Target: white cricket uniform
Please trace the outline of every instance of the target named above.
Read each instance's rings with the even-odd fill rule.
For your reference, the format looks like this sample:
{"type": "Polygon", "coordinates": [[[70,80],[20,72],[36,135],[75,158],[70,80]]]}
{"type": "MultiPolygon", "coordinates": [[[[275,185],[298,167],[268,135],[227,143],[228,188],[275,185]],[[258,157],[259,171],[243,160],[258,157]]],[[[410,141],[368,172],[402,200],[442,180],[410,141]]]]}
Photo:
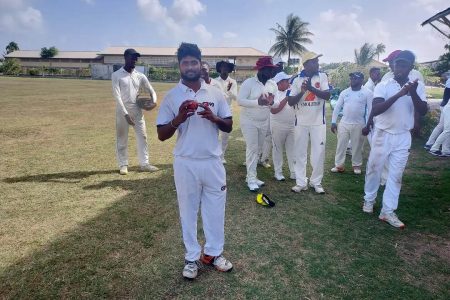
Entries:
{"type": "MultiPolygon", "coordinates": [[[[228,76],[225,80],[220,77],[220,76],[216,78],[216,80],[220,85],[220,87],[225,96],[228,106],[229,104],[230,111],[232,111],[232,100],[236,101],[238,89],[237,88],[237,84],[236,80],[228,76]],[[231,86],[229,90],[228,91],[228,86],[231,82],[231,86]]],[[[221,137],[222,153],[222,159],[224,159],[224,157],[226,150],[228,146],[228,142],[230,134],[225,132],[220,132],[221,137]]]]}
{"type": "MultiPolygon", "coordinates": [[[[295,164],[296,184],[300,186],[306,186],[308,178],[306,177],[307,151],[310,138],[311,144],[310,163],[313,169],[310,180],[311,185],[320,185],[323,177],[325,153],[326,135],[325,100],[318,97],[308,90],[294,107],[296,116],[295,129],[295,164]]],[[[322,91],[329,91],[328,79],[326,73],[318,73],[311,78],[311,83],[313,87],[322,91]]],[[[302,77],[298,76],[293,79],[288,96],[295,96],[300,94],[303,81],[307,80],[307,77],[302,77]]]]}
{"type": "MultiPolygon", "coordinates": [[[[280,112],[275,114],[271,113],[270,116],[270,126],[273,143],[272,154],[275,176],[282,176],[283,174],[282,170],[283,166],[283,153],[285,149],[291,177],[295,176],[294,159],[294,145],[295,115],[294,109],[286,103],[280,112]]],[[[287,91],[276,91],[273,108],[278,108],[282,100],[286,98],[287,91]]]]}
{"type": "MultiPolygon", "coordinates": [[[[408,76],[410,81],[414,81],[417,79],[423,83],[424,83],[424,79],[422,74],[418,70],[412,69],[409,74],[408,76]]],[[[389,79],[393,79],[394,77],[394,73],[391,71],[390,71],[384,75],[381,80],[383,83],[383,81],[387,81],[389,79]]]]}
{"type": "MultiPolygon", "coordinates": [[[[382,213],[390,213],[396,210],[398,205],[398,198],[400,193],[402,177],[408,158],[411,145],[411,135],[410,131],[414,125],[414,114],[415,112],[411,96],[406,95],[401,97],[387,110],[374,118],[375,127],[372,139],[372,146],[367,164],[364,190],[365,192],[365,201],[374,203],[375,201],[380,183],[382,171],[385,164],[388,163],[388,172],[385,190],[383,196],[383,200],[382,213]]],[[[392,78],[377,85],[374,92],[374,99],[379,98],[387,100],[401,90],[401,86],[392,78]]],[[[419,81],[417,89],[417,93],[422,101],[426,101],[425,85],[419,81]]]]}
{"type": "Polygon", "coordinates": [[[442,110],[441,117],[443,125],[443,130],[437,138],[430,150],[432,151],[436,151],[440,150],[441,145],[442,147],[442,151],[441,149],[442,154],[450,155],[450,100],[443,108],[442,110]]]}
{"type": "MultiPolygon", "coordinates": [[[[426,145],[433,145],[438,137],[443,131],[444,129],[443,110],[445,106],[441,102],[441,104],[439,107],[441,113],[440,114],[440,118],[438,123],[434,129],[433,130],[427,142],[426,141],[426,145]]],[[[445,89],[450,89],[450,77],[449,77],[446,82],[445,85],[445,89]]]]}
{"type": "Polygon", "coordinates": [[[141,87],[148,92],[156,103],[157,99],[156,93],[145,75],[135,70],[129,73],[122,67],[112,74],[112,85],[113,95],[116,101],[116,154],[119,167],[128,165],[128,137],[129,125],[124,116],[128,114],[134,119],[135,124],[134,128],[137,142],[137,152],[140,166],[148,164],[149,160],[147,138],[145,123],[142,111],[136,104],[136,98],[141,87]]]}
{"type": "Polygon", "coordinates": [[[341,92],[341,93],[334,109],[332,117],[332,123],[336,123],[341,108],[343,108],[343,115],[338,125],[337,138],[337,145],[335,159],[335,166],[340,167],[344,167],[346,155],[346,149],[350,139],[352,142],[352,166],[360,167],[362,164],[362,150],[364,141],[364,137],[361,132],[366,122],[366,114],[368,110],[370,110],[373,97],[372,91],[364,87],[356,91],[355,91],[350,87],[341,92]]]}
{"type": "Polygon", "coordinates": [[[240,124],[243,135],[246,142],[246,156],[247,182],[250,184],[255,184],[257,179],[257,165],[259,154],[259,149],[261,149],[268,131],[269,129],[270,106],[262,106],[258,105],[258,99],[261,95],[270,93],[275,94],[278,89],[276,83],[269,79],[264,86],[258,79],[257,76],[246,79],[242,84],[238,96],[238,104],[242,106],[240,114],[240,124]]]}
{"type": "MultiPolygon", "coordinates": [[[[194,261],[200,259],[201,249],[197,239],[197,224],[198,212],[200,207],[206,242],[204,248],[204,253],[208,255],[217,256],[223,252],[224,238],[224,222],[226,195],[226,173],[220,158],[222,152],[218,138],[219,127],[210,121],[195,114],[179,125],[176,145],[173,152],[174,156],[174,177],[177,195],[184,244],[186,249],[185,260],[194,261]]],[[[196,93],[180,81],[174,88],[169,91],[161,105],[157,119],[157,127],[170,123],[178,114],[180,105],[186,100],[192,99],[202,103],[208,103],[213,113],[222,118],[231,118],[231,113],[225,99],[220,91],[202,81],[201,87],[196,93]]],[[[198,111],[204,110],[198,107],[198,111]]]]}

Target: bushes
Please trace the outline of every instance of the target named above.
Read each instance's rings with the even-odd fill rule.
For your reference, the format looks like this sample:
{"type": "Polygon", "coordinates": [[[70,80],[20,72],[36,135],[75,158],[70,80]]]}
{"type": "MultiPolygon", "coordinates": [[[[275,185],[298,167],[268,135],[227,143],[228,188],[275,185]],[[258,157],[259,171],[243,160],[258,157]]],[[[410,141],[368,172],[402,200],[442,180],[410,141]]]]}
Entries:
{"type": "Polygon", "coordinates": [[[155,81],[178,81],[180,78],[179,69],[171,68],[170,69],[154,67],[153,66],[149,66],[148,76],[150,80],[155,81]]]}
{"type": "Polygon", "coordinates": [[[428,137],[439,121],[440,114],[438,110],[430,110],[425,116],[421,118],[421,135],[425,137],[428,137]]]}
{"type": "Polygon", "coordinates": [[[38,76],[40,75],[40,71],[38,69],[34,68],[28,70],[28,74],[31,76],[38,76]]]}
{"type": "Polygon", "coordinates": [[[21,71],[21,67],[17,59],[6,59],[1,66],[1,68],[0,72],[6,75],[19,75],[21,71]]]}

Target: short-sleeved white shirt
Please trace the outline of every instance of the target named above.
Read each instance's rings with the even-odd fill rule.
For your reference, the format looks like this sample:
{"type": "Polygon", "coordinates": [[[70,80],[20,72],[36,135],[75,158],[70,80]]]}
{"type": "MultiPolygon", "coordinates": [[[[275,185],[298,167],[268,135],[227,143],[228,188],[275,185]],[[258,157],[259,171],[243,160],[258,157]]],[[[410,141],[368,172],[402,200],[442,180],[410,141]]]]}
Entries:
{"type": "MultiPolygon", "coordinates": [[[[422,82],[424,82],[424,79],[422,74],[418,70],[412,69],[409,74],[408,76],[410,81],[413,81],[417,79],[422,82]]],[[[385,81],[389,79],[393,79],[394,77],[394,73],[391,71],[390,71],[384,75],[381,80],[381,81],[385,81]]]]}
{"type": "Polygon", "coordinates": [[[357,91],[352,90],[350,87],[341,92],[341,93],[334,109],[332,117],[332,123],[336,123],[339,112],[343,107],[343,115],[341,121],[346,124],[357,124],[364,125],[366,122],[366,113],[371,110],[371,104],[373,97],[373,93],[368,89],[364,87],[357,91]]]}
{"type": "MultiPolygon", "coordinates": [[[[311,92],[307,91],[300,100],[298,104],[294,106],[297,120],[297,124],[302,125],[321,125],[326,123],[325,112],[325,105],[326,101],[320,98],[311,92]]],[[[321,72],[311,78],[311,83],[313,87],[322,91],[328,91],[329,89],[328,79],[326,74],[321,72]]],[[[292,81],[290,91],[288,91],[288,96],[295,96],[301,93],[301,86],[304,81],[307,80],[307,77],[302,77],[298,76],[292,81]]]]}
{"type": "MultiPolygon", "coordinates": [[[[380,115],[374,117],[374,121],[375,127],[393,134],[401,134],[410,131],[414,126],[414,108],[411,96],[406,95],[399,98],[390,108],[380,115]]],[[[401,89],[400,84],[394,79],[389,79],[380,83],[375,88],[373,97],[374,99],[379,98],[386,100],[398,93],[401,89]]],[[[419,80],[417,89],[417,93],[421,100],[427,102],[425,88],[423,83],[419,80]]]]}
{"type": "Polygon", "coordinates": [[[262,106],[258,105],[258,99],[261,95],[270,93],[274,95],[278,89],[276,83],[272,80],[268,80],[265,85],[258,80],[257,76],[246,79],[243,83],[240,88],[238,96],[238,103],[241,107],[241,116],[250,120],[257,122],[265,122],[269,120],[270,108],[269,106],[262,106]]]}
{"type": "MultiPolygon", "coordinates": [[[[173,154],[176,156],[198,159],[203,159],[215,157],[219,157],[222,153],[221,144],[219,143],[218,134],[219,130],[217,125],[206,119],[202,118],[199,115],[195,114],[179,125],[177,139],[173,154]]],[[[180,105],[186,100],[194,100],[201,103],[207,102],[212,112],[221,118],[231,118],[231,113],[229,107],[221,91],[215,87],[210,86],[201,79],[201,87],[196,93],[180,81],[175,87],[168,92],[163,101],[159,110],[156,122],[157,126],[166,125],[178,115],[180,105]]],[[[201,111],[204,109],[199,107],[197,111],[201,111]]]]}
{"type": "MultiPolygon", "coordinates": [[[[270,116],[270,121],[271,127],[276,126],[278,126],[284,128],[294,128],[295,120],[295,113],[294,109],[287,104],[286,104],[281,111],[276,114],[271,113],[270,116]]],[[[278,108],[280,104],[281,101],[286,98],[287,89],[286,91],[279,91],[279,89],[275,95],[274,102],[272,108],[278,108]]]]}

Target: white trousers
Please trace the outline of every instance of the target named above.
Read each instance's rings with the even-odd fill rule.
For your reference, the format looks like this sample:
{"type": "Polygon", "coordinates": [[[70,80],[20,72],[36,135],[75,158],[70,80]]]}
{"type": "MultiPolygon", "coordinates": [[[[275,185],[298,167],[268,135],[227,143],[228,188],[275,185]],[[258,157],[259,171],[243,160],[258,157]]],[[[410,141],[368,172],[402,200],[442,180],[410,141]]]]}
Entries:
{"type": "Polygon", "coordinates": [[[350,141],[351,141],[352,157],[352,166],[356,166],[360,167],[362,164],[362,150],[364,142],[364,137],[361,132],[364,125],[360,124],[348,124],[341,122],[338,124],[337,139],[337,145],[335,159],[335,166],[342,167],[345,165],[346,151],[350,141]]]}
{"type": "Polygon", "coordinates": [[[441,117],[443,125],[443,130],[437,138],[431,149],[431,151],[437,151],[442,145],[442,150],[441,150],[443,154],[450,154],[450,106],[448,103],[442,110],[441,117]]]}
{"type": "Polygon", "coordinates": [[[381,175],[386,162],[388,163],[388,170],[387,179],[382,202],[382,213],[390,213],[396,210],[398,206],[398,200],[401,188],[402,176],[407,163],[411,144],[411,136],[410,132],[394,135],[382,130],[375,128],[372,139],[372,145],[368,160],[366,173],[364,190],[365,194],[364,199],[368,202],[375,202],[381,179],[381,175]]]}
{"type": "Polygon", "coordinates": [[[200,207],[205,238],[204,253],[208,255],[217,256],[223,253],[224,239],[224,225],[226,194],[226,174],[224,166],[219,158],[203,159],[191,159],[179,157],[175,157],[174,162],[174,173],[183,239],[186,251],[185,255],[185,259],[189,261],[194,261],[199,259],[201,254],[201,247],[198,242],[197,237],[197,230],[198,212],[200,207]]]}
{"type": "Polygon", "coordinates": [[[270,126],[270,118],[267,125],[267,130],[262,147],[260,150],[261,155],[260,160],[261,162],[268,161],[270,156],[270,151],[272,148],[272,144],[273,144],[271,131],[270,126]]]}
{"type": "MultiPolygon", "coordinates": [[[[126,108],[129,114],[134,120],[135,124],[134,128],[137,144],[137,153],[140,166],[147,165],[149,160],[147,139],[146,128],[145,120],[141,109],[135,105],[126,108]]],[[[130,126],[126,120],[123,114],[120,110],[116,108],[116,155],[119,167],[128,165],[128,134],[130,126]]]]}
{"type": "Polygon", "coordinates": [[[262,122],[256,122],[247,118],[241,114],[240,122],[241,130],[245,140],[246,144],[246,157],[247,179],[247,183],[256,183],[257,173],[257,165],[259,157],[259,149],[261,149],[265,138],[267,134],[268,125],[268,121],[262,122]]]}
{"type": "Polygon", "coordinates": [[[310,180],[310,184],[315,185],[320,185],[323,177],[324,167],[326,136],[326,124],[322,125],[315,125],[311,126],[297,125],[295,127],[295,164],[296,184],[304,187],[307,183],[308,178],[306,177],[307,153],[309,141],[311,140],[311,144],[310,163],[312,167],[312,172],[310,180]]]}
{"type": "Polygon", "coordinates": [[[222,152],[221,159],[224,159],[225,157],[225,153],[228,146],[228,142],[230,134],[226,132],[220,131],[221,138],[221,142],[222,152]]]}
{"type": "Polygon", "coordinates": [[[286,149],[286,153],[290,174],[295,174],[294,159],[294,146],[295,138],[294,127],[280,126],[273,122],[271,122],[271,132],[273,144],[272,151],[272,156],[274,167],[274,172],[275,176],[279,176],[283,175],[283,154],[286,149]]]}
{"type": "Polygon", "coordinates": [[[440,116],[439,121],[435,128],[433,130],[427,142],[426,141],[426,145],[433,145],[438,137],[443,131],[444,126],[443,113],[443,108],[445,107],[439,106],[440,112],[440,116]]]}

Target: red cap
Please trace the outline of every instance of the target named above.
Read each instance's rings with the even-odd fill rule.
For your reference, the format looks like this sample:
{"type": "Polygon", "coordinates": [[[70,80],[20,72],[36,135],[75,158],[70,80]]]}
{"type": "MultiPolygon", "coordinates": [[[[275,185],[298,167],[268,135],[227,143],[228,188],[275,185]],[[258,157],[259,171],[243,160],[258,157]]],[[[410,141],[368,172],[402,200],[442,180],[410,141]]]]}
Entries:
{"type": "Polygon", "coordinates": [[[265,57],[261,57],[257,60],[256,65],[254,68],[254,69],[259,70],[265,67],[277,67],[277,66],[273,64],[271,56],[263,56],[265,57]]]}
{"type": "Polygon", "coordinates": [[[402,50],[396,50],[394,51],[387,56],[389,57],[387,57],[381,61],[385,62],[389,62],[394,60],[401,51],[402,53],[402,50]]]}

